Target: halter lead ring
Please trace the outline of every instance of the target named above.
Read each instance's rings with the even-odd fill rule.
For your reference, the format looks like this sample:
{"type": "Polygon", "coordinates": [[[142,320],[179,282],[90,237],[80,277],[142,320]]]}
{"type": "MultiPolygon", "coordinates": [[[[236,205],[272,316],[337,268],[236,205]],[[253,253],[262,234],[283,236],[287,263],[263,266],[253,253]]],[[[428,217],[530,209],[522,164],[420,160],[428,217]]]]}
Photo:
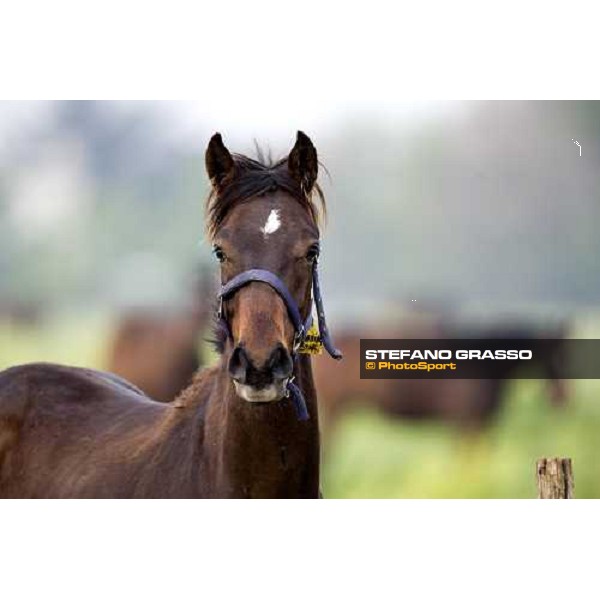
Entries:
{"type": "MultiPolygon", "coordinates": [[[[281,279],[270,271],[262,269],[250,269],[237,275],[221,287],[218,294],[219,306],[216,316],[227,332],[228,338],[232,339],[231,330],[223,312],[223,301],[232,296],[244,286],[252,282],[259,282],[266,283],[275,290],[282,299],[287,309],[295,331],[292,350],[292,358],[297,362],[298,352],[312,324],[312,299],[309,306],[307,317],[303,320],[297,303],[281,279]]],[[[312,293],[316,307],[320,338],[326,350],[334,359],[339,360],[344,355],[334,346],[326,323],[317,268],[318,261],[314,260],[312,267],[312,293]]],[[[294,375],[287,382],[287,396],[291,396],[296,408],[299,420],[305,420],[309,418],[305,400],[300,389],[294,382],[294,375]]]]}

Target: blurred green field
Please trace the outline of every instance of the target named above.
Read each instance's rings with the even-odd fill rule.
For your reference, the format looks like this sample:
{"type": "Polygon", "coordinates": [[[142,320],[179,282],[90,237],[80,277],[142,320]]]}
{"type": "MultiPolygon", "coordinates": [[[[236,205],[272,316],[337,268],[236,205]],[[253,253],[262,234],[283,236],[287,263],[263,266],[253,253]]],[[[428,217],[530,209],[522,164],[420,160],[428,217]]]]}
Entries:
{"type": "MultiPolygon", "coordinates": [[[[414,422],[387,419],[372,411],[354,412],[343,420],[332,438],[326,441],[323,451],[323,492],[327,498],[533,498],[536,494],[534,468],[536,458],[544,456],[570,456],[574,462],[576,498],[600,498],[600,380],[570,381],[571,401],[565,409],[552,409],[546,401],[543,382],[532,380],[517,380],[510,383],[505,404],[495,423],[486,432],[470,435],[440,423],[414,422]]],[[[0,369],[17,364],[39,360],[102,368],[110,333],[110,319],[106,316],[58,319],[36,328],[24,328],[0,323],[0,369]]]]}
{"type": "Polygon", "coordinates": [[[536,380],[516,380],[511,382],[506,404],[494,425],[482,434],[467,434],[442,424],[411,422],[387,419],[373,412],[365,411],[348,416],[325,451],[323,483],[325,496],[336,498],[532,498],[536,496],[535,461],[538,457],[567,456],[574,460],[575,492],[577,498],[600,498],[600,492],[600,381],[571,381],[572,401],[565,409],[551,409],[546,401],[544,383],[536,380]]]}
{"type": "Polygon", "coordinates": [[[18,364],[41,361],[55,362],[77,366],[89,366],[100,367],[104,363],[106,350],[110,335],[110,317],[98,315],[92,318],[88,315],[73,316],[56,318],[35,326],[19,326],[6,321],[0,321],[0,370],[18,364]]]}

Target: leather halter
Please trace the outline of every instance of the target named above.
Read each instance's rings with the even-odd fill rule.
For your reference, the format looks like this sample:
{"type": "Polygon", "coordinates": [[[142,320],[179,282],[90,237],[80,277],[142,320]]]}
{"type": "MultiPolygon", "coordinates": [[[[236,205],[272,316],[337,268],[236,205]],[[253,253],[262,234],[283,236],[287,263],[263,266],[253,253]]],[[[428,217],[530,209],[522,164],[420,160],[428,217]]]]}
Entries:
{"type": "MultiPolygon", "coordinates": [[[[250,269],[235,276],[222,286],[218,294],[219,304],[217,318],[227,333],[228,338],[233,340],[231,330],[223,312],[223,301],[233,296],[239,289],[252,282],[261,282],[267,284],[278,293],[286,306],[289,315],[294,328],[294,338],[292,352],[293,363],[297,362],[298,352],[312,324],[312,299],[305,319],[303,319],[298,305],[282,280],[275,274],[270,271],[262,269],[250,269]]],[[[336,349],[331,338],[326,322],[317,267],[318,259],[314,259],[312,266],[312,293],[316,307],[320,338],[326,350],[334,359],[338,360],[342,358],[342,353],[336,349]]],[[[287,396],[292,398],[297,411],[299,420],[305,420],[309,418],[305,400],[300,389],[294,382],[294,375],[287,382],[287,396]]]]}

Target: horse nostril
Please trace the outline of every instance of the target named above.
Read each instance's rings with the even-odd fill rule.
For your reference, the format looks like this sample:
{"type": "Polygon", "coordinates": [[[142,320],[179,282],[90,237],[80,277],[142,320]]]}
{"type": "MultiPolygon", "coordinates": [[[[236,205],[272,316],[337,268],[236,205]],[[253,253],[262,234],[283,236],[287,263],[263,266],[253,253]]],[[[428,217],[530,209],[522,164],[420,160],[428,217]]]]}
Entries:
{"type": "Polygon", "coordinates": [[[268,359],[261,368],[256,368],[248,353],[242,345],[238,345],[233,351],[228,363],[228,371],[231,378],[239,384],[247,385],[260,389],[277,381],[281,381],[291,377],[293,370],[293,362],[289,353],[283,346],[276,347],[271,353],[268,359]]]}
{"type": "Polygon", "coordinates": [[[232,353],[228,365],[228,371],[232,379],[241,383],[245,383],[249,365],[248,357],[243,347],[237,346],[232,353]]]}
{"type": "Polygon", "coordinates": [[[279,346],[272,352],[268,362],[268,367],[270,371],[275,379],[287,379],[292,375],[293,369],[293,361],[288,351],[283,346],[279,346]]]}

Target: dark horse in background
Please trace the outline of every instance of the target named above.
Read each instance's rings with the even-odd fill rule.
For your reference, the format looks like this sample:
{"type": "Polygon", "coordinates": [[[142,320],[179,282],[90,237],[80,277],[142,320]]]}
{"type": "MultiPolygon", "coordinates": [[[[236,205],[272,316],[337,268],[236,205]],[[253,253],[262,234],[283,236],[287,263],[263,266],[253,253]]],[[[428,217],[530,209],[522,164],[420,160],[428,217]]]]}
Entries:
{"type": "Polygon", "coordinates": [[[190,386],[172,403],[155,402],[118,376],[92,370],[47,364],[33,364],[15,367],[0,373],[0,497],[88,498],[280,497],[313,498],[319,497],[319,436],[316,397],[309,354],[296,354],[298,329],[292,322],[290,304],[296,302],[296,313],[308,317],[315,278],[311,280],[318,254],[318,208],[313,199],[315,192],[323,199],[317,184],[318,155],[309,138],[300,132],[289,157],[271,166],[228,152],[219,134],[212,137],[206,152],[206,167],[213,187],[208,206],[208,230],[220,264],[223,284],[252,269],[270,273],[279,283],[280,291],[262,281],[251,281],[223,301],[221,316],[228,324],[228,336],[221,336],[222,357],[217,365],[199,372],[190,386]],[[302,394],[310,419],[300,420],[289,392],[292,377],[295,391],[302,394]],[[288,293],[285,299],[280,286],[284,284],[288,293]]]}
{"type": "Polygon", "coordinates": [[[519,367],[512,361],[503,361],[504,370],[499,378],[491,379],[483,362],[481,368],[481,377],[477,379],[360,379],[360,339],[374,339],[381,338],[402,339],[465,338],[474,337],[494,339],[529,339],[535,355],[529,368],[541,379],[546,379],[549,403],[554,406],[563,406],[568,399],[561,361],[567,325],[540,328],[527,323],[509,326],[489,325],[477,328],[453,325],[435,320],[415,326],[407,323],[401,327],[348,331],[336,336],[338,345],[345,357],[344,363],[334,373],[326,361],[319,357],[315,362],[315,380],[320,393],[319,407],[325,432],[331,433],[341,417],[357,407],[371,407],[390,417],[414,420],[438,420],[470,430],[480,430],[489,426],[502,407],[508,380],[519,376],[519,367]],[[540,345],[539,340],[552,340],[540,345]]]}
{"type": "Polygon", "coordinates": [[[147,309],[139,308],[122,314],[118,320],[108,353],[107,370],[132,383],[153,399],[163,402],[170,402],[186,387],[190,384],[196,372],[202,365],[199,353],[199,342],[206,333],[211,321],[214,293],[211,277],[204,271],[198,274],[197,281],[193,287],[191,301],[184,306],[167,309],[147,309]]]}

